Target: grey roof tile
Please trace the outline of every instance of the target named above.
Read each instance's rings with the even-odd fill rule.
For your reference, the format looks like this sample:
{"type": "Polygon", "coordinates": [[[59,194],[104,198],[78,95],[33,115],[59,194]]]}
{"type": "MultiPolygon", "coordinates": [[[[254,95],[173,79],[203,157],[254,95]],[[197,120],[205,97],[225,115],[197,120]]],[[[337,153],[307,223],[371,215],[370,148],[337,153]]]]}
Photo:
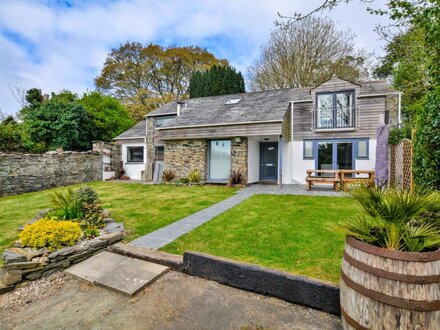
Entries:
{"type": "Polygon", "coordinates": [[[114,140],[123,139],[135,138],[144,137],[146,136],[146,120],[142,120],[126,131],[114,138],[114,140]]]}

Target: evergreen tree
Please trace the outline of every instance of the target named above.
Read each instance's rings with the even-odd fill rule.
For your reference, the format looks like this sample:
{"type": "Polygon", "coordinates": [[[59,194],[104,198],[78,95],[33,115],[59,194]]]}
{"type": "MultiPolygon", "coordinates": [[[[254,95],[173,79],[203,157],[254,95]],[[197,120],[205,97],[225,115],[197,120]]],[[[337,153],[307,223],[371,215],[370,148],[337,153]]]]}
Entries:
{"type": "Polygon", "coordinates": [[[189,92],[191,98],[210,96],[214,96],[230,94],[241,93],[245,93],[245,84],[241,72],[238,72],[233,68],[229,66],[223,66],[213,65],[209,70],[202,72],[198,71],[194,73],[190,81],[189,92]]]}

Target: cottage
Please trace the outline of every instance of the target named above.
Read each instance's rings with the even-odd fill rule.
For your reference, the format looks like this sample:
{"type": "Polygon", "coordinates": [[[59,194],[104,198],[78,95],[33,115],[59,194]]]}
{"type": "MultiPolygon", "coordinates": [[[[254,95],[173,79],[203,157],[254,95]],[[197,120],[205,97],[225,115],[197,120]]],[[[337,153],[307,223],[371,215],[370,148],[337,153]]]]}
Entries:
{"type": "Polygon", "coordinates": [[[122,156],[128,176],[148,180],[160,180],[162,169],[169,169],[175,172],[178,178],[187,176],[194,169],[200,170],[204,182],[226,183],[232,170],[240,170],[248,183],[267,182],[290,184],[304,184],[307,169],[341,169],[372,170],[375,163],[376,129],[381,122],[398,125],[399,115],[398,93],[383,81],[367,81],[357,84],[335,77],[315,88],[296,88],[190,99],[166,104],[147,115],[144,121],[114,139],[122,145],[122,156]]]}

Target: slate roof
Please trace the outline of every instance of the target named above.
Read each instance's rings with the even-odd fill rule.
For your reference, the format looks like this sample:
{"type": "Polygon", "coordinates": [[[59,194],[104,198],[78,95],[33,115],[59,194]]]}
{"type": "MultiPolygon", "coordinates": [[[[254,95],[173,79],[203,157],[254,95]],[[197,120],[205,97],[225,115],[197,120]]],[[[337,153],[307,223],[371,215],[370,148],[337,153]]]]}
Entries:
{"type": "MultiPolygon", "coordinates": [[[[163,125],[161,128],[212,125],[217,125],[248,122],[273,121],[282,121],[290,102],[295,101],[311,100],[310,92],[312,88],[291,88],[268,91],[206,97],[183,100],[186,103],[182,107],[181,115],[163,125]],[[242,98],[242,100],[236,104],[224,104],[230,99],[242,98]]],[[[367,81],[360,83],[360,95],[377,94],[383,94],[395,92],[396,91],[383,80],[377,80],[375,81],[367,81]]],[[[151,117],[175,114],[177,113],[177,103],[174,101],[166,104],[148,114],[147,117],[151,117]]]]}
{"type": "Polygon", "coordinates": [[[114,140],[136,138],[144,138],[146,135],[146,120],[142,120],[126,131],[114,138],[114,140]]]}

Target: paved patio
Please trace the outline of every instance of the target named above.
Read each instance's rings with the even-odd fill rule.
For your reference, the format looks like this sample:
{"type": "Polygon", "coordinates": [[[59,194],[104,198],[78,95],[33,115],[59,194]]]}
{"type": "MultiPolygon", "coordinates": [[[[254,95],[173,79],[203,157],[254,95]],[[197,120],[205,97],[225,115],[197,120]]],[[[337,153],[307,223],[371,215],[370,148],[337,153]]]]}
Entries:
{"type": "Polygon", "coordinates": [[[282,185],[281,187],[277,185],[271,185],[255,184],[247,187],[239,191],[231,197],[182,219],[132,241],[129,244],[151,249],[158,249],[166,245],[180,237],[214,218],[240,203],[255,194],[269,194],[292,195],[327,196],[338,197],[346,195],[341,192],[336,192],[326,187],[314,187],[311,191],[307,191],[305,185],[282,185]]]}

